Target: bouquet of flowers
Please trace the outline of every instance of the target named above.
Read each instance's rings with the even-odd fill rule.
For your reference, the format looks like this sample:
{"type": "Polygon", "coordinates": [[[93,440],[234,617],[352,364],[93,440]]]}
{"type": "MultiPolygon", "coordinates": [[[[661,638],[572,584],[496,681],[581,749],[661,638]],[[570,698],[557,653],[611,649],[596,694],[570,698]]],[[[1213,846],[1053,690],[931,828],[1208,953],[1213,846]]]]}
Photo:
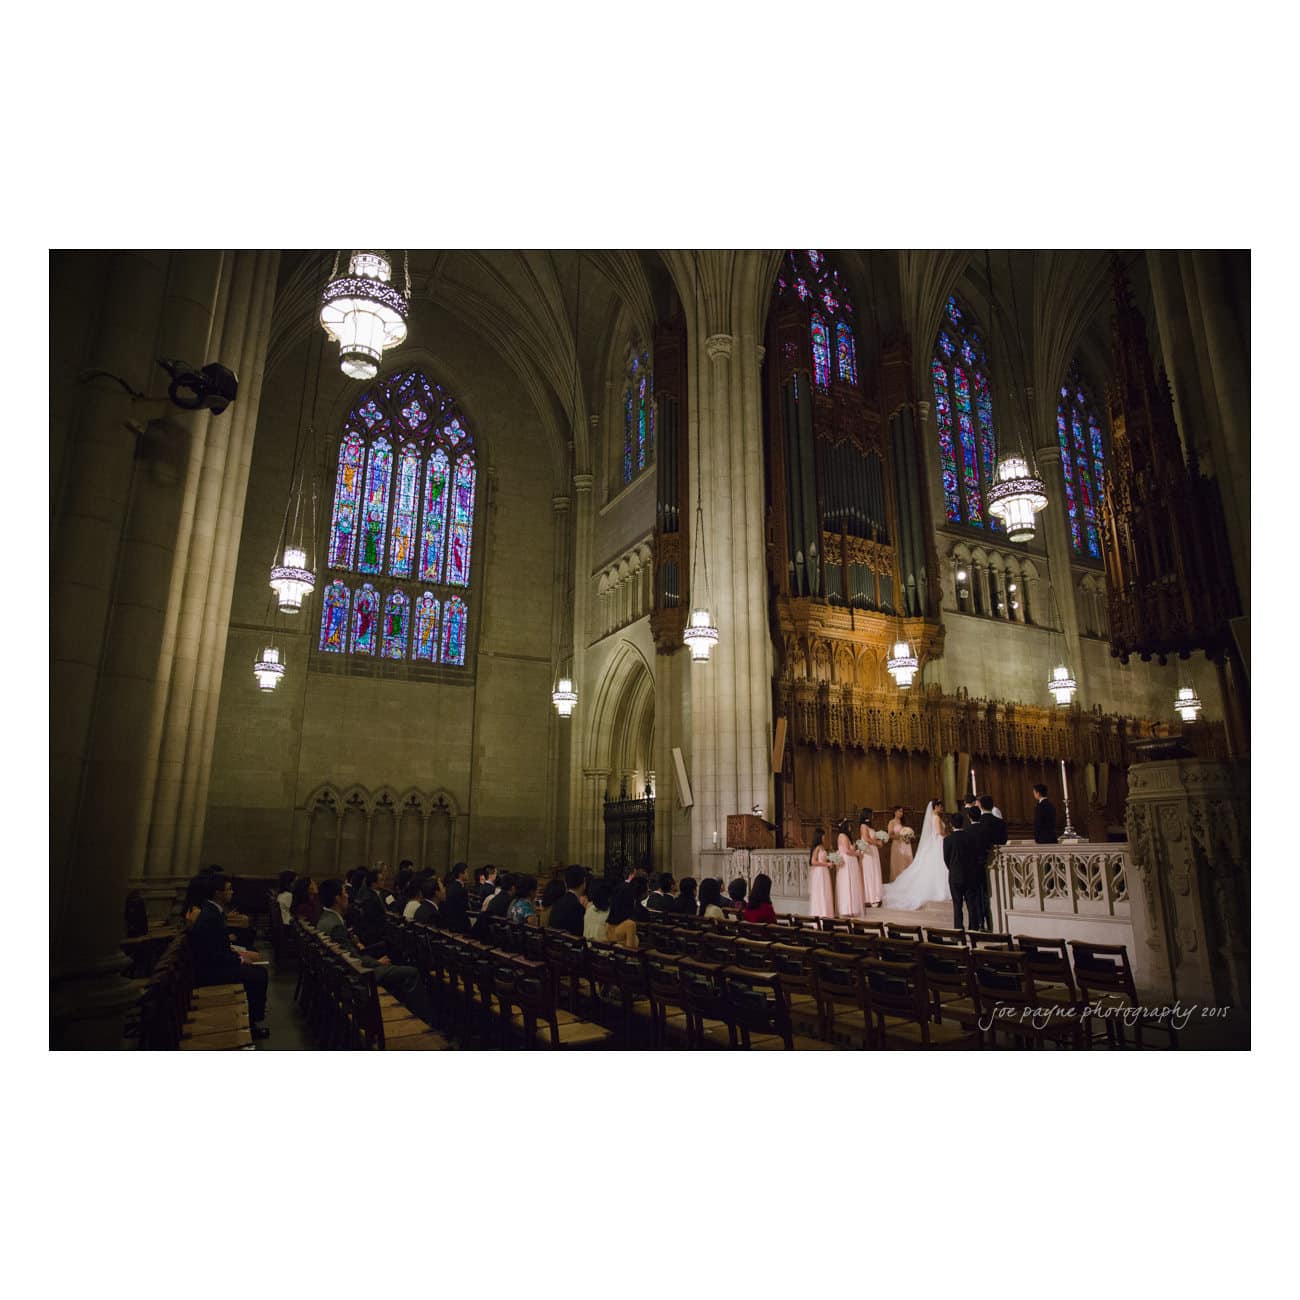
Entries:
{"type": "Polygon", "coordinates": [[[911,843],[915,838],[915,833],[912,828],[904,826],[899,833],[901,838],[906,842],[911,843]]]}
{"type": "Polygon", "coordinates": [[[833,867],[838,868],[843,865],[843,859],[842,854],[837,851],[828,854],[828,860],[833,867]]]}
{"type": "Polygon", "coordinates": [[[875,830],[873,834],[877,844],[884,845],[888,843],[890,838],[888,832],[884,830],[875,830]]]}

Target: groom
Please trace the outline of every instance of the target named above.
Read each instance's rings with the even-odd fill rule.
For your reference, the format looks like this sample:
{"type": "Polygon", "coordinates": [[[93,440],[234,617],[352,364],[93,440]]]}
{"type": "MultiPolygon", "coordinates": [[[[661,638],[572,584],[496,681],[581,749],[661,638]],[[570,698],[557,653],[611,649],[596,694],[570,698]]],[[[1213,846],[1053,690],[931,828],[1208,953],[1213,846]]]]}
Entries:
{"type": "Polygon", "coordinates": [[[943,840],[943,857],[948,870],[949,888],[953,903],[954,929],[966,928],[963,921],[963,901],[965,901],[970,929],[979,928],[982,917],[980,878],[983,873],[983,846],[977,836],[966,827],[966,818],[958,812],[951,815],[952,832],[943,840]]]}

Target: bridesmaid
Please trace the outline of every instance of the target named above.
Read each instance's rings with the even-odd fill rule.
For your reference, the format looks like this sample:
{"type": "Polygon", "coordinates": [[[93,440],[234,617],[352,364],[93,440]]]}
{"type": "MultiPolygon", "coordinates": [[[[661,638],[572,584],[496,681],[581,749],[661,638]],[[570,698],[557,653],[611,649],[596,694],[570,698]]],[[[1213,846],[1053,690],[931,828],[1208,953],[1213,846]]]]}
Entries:
{"type": "Polygon", "coordinates": [[[890,872],[892,880],[897,880],[900,874],[911,865],[913,858],[913,850],[911,845],[903,835],[904,826],[903,817],[904,808],[900,805],[893,809],[893,816],[887,827],[891,842],[890,872]]]}
{"type": "Polygon", "coordinates": [[[841,865],[835,880],[835,898],[837,915],[849,917],[861,915],[863,910],[862,881],[862,867],[849,835],[850,825],[847,819],[840,823],[837,829],[837,850],[841,858],[841,865]]]}
{"type": "Polygon", "coordinates": [[[861,813],[859,831],[859,839],[865,846],[861,855],[861,865],[863,880],[863,895],[864,907],[872,907],[881,906],[883,899],[883,882],[881,861],[874,830],[871,825],[873,811],[869,808],[862,808],[861,813]]]}
{"type": "Polygon", "coordinates": [[[823,842],[824,830],[819,826],[815,833],[814,843],[810,855],[809,882],[810,915],[832,917],[836,915],[831,865],[823,842]]]}

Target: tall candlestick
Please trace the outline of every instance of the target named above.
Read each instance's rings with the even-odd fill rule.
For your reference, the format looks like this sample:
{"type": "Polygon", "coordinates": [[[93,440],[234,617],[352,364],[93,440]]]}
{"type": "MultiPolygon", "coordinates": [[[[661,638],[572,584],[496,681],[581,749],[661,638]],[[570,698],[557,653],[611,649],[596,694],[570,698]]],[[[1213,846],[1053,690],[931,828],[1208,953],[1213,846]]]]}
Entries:
{"type": "Polygon", "coordinates": [[[1060,760],[1062,786],[1065,811],[1065,826],[1059,842],[1068,843],[1075,843],[1081,840],[1071,821],[1070,804],[1065,762],[1060,760]]]}

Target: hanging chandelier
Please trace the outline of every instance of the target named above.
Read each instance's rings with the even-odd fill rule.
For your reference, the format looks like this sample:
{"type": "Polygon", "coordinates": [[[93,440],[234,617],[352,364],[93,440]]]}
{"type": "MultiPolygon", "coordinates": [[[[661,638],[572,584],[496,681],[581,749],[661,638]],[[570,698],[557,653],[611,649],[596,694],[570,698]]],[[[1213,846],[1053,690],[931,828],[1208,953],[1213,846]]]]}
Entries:
{"type": "Polygon", "coordinates": [[[261,660],[255,662],[253,670],[260,689],[264,692],[273,692],[286,672],[285,666],[280,660],[279,649],[273,646],[268,646],[263,650],[261,660]]]}
{"type": "MultiPolygon", "coordinates": [[[[697,413],[696,428],[696,465],[697,475],[696,518],[691,585],[692,597],[701,598],[699,604],[693,608],[688,625],[683,632],[683,642],[690,648],[692,662],[708,663],[711,651],[719,644],[720,633],[712,618],[709,607],[710,588],[707,561],[707,550],[704,543],[702,497],[702,430],[697,413]],[[704,583],[702,588],[697,583],[701,555],[703,559],[704,583]]],[[[693,252],[693,263],[696,307],[699,301],[698,254],[693,252]]],[[[699,390],[698,379],[698,351],[697,347],[697,394],[699,390]]]]}
{"type": "Polygon", "coordinates": [[[572,681],[568,678],[561,678],[552,694],[551,698],[558,715],[562,718],[572,717],[578,698],[577,692],[574,690],[572,681]]]}
{"type": "Polygon", "coordinates": [[[1181,718],[1186,723],[1195,722],[1203,706],[1193,687],[1189,686],[1181,686],[1178,691],[1177,697],[1174,702],[1174,706],[1181,718]]]}
{"type": "Polygon", "coordinates": [[[1036,515],[1046,507],[1048,501],[1043,482],[1033,475],[1023,454],[1014,451],[998,460],[997,471],[998,481],[988,490],[989,513],[1002,520],[1011,542],[1023,542],[1032,540],[1036,532],[1036,515]]]}
{"type": "Polygon", "coordinates": [[[697,608],[692,611],[689,623],[683,634],[683,641],[690,649],[692,661],[708,662],[713,648],[718,644],[720,637],[719,630],[712,623],[711,615],[707,608],[697,608]]]}
{"type": "Polygon", "coordinates": [[[919,660],[912,650],[909,642],[905,638],[894,642],[892,655],[886,660],[886,667],[899,689],[909,689],[919,668],[919,660]]]}
{"type": "Polygon", "coordinates": [[[338,276],[338,255],[322,295],[319,320],[328,337],[340,344],[340,363],[343,373],[353,379],[369,380],[377,375],[384,350],[402,343],[406,339],[411,289],[408,257],[406,261],[405,292],[401,293],[391,285],[392,265],[384,250],[352,250],[346,275],[338,276]]]}
{"type": "Polygon", "coordinates": [[[283,613],[299,613],[305,599],[314,591],[315,573],[307,567],[307,556],[304,550],[294,546],[286,546],[282,564],[274,565],[270,572],[270,586],[277,594],[279,611],[283,613]]]}
{"type": "Polygon", "coordinates": [[[1055,667],[1048,682],[1048,689],[1056,701],[1058,707],[1066,707],[1070,705],[1077,689],[1077,684],[1071,675],[1069,667],[1063,662],[1055,667]]]}

